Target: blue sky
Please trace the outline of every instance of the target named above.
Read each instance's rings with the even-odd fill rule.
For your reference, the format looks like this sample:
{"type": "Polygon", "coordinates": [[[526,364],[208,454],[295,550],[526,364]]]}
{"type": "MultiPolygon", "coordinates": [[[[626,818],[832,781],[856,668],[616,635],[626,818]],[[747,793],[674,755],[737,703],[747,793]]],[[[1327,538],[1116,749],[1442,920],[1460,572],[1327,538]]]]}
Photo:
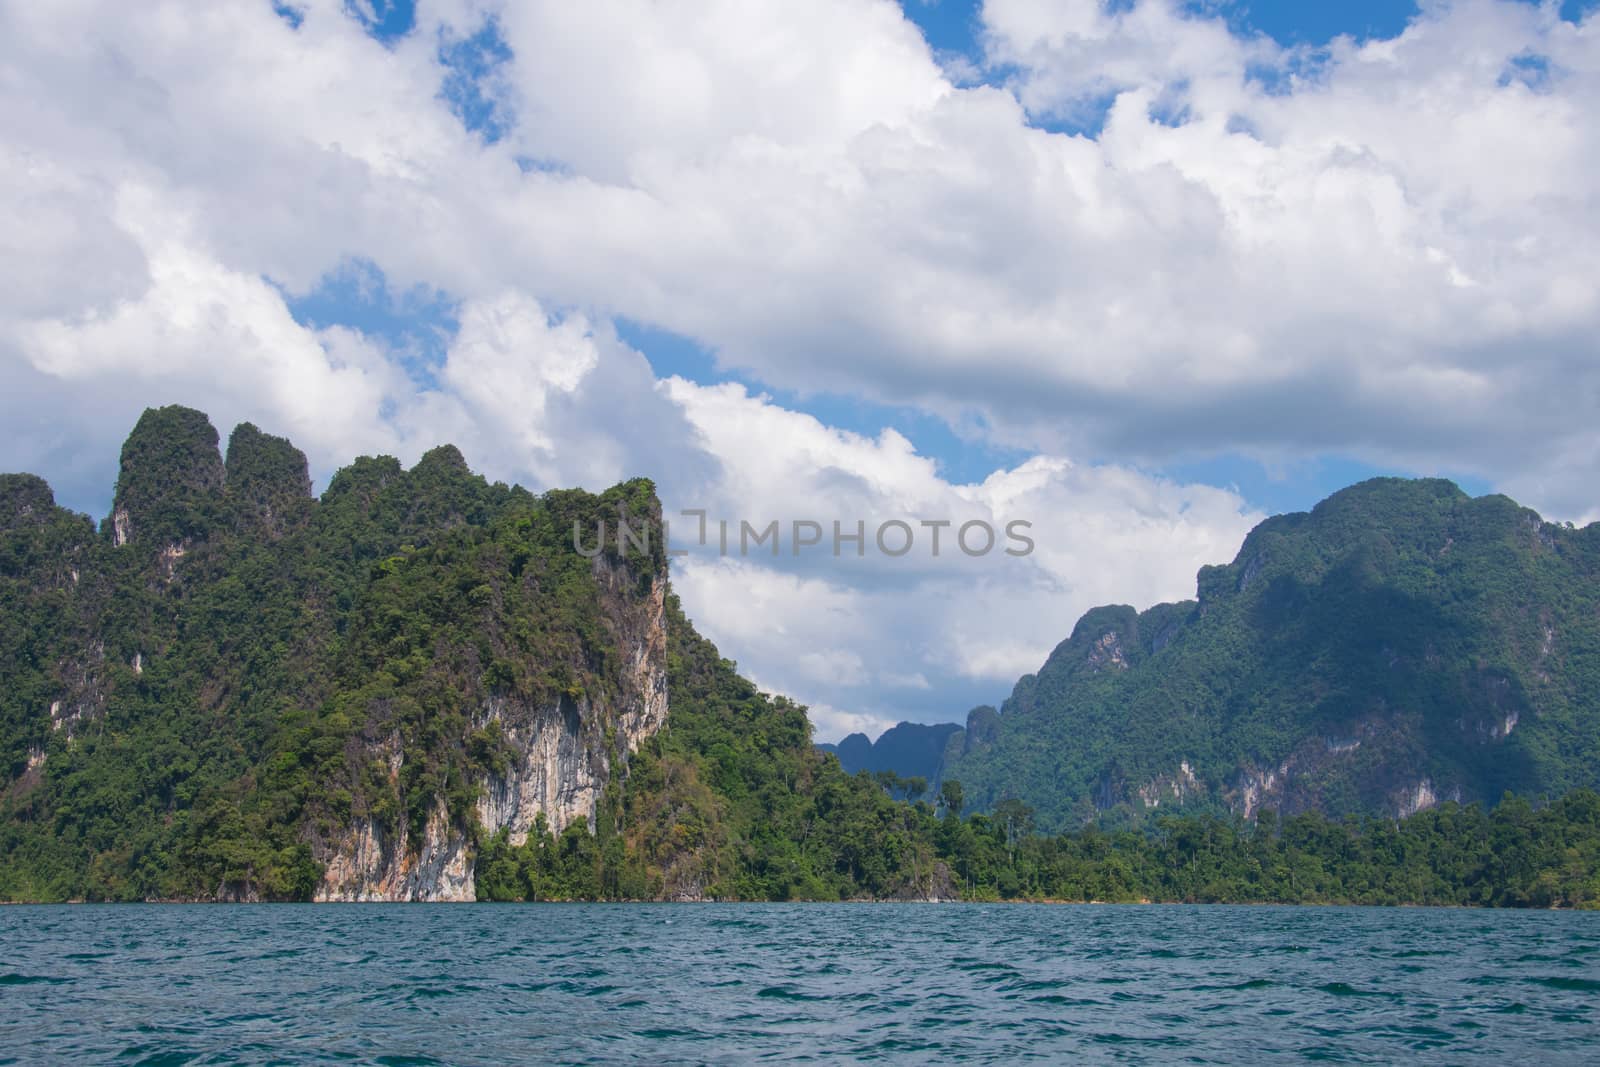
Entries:
{"type": "MultiPolygon", "coordinates": [[[[889,427],[906,437],[951,480],[973,482],[1025,458],[1027,451],[995,445],[972,427],[958,428],[918,407],[880,404],[849,394],[788,391],[720,365],[715,353],[693,339],[622,318],[616,324],[620,338],[645,355],[658,377],[676,375],[701,384],[732,381],[838,428],[874,437],[889,427]]],[[[390,292],[381,270],[369,263],[354,262],[327,278],[316,290],[288,301],[297,320],[310,327],[345,325],[384,340],[406,354],[404,363],[420,384],[428,385],[456,327],[453,300],[443,291],[390,292]]],[[[1233,488],[1257,508],[1269,512],[1303,510],[1345,485],[1379,475],[1420,473],[1370,463],[1349,455],[1331,454],[1265,462],[1241,454],[1221,453],[1146,468],[1157,475],[1233,488]]],[[[1323,45],[1336,36],[1391,36],[1401,31],[1417,10],[1415,3],[1371,2],[1312,4],[1276,1],[1251,3],[1200,2],[1188,6],[1198,14],[1224,14],[1237,33],[1263,32],[1286,44],[1323,45]]],[[[480,91],[479,80],[511,55],[492,23],[474,37],[441,41],[440,56],[454,72],[441,91],[465,124],[493,143],[507,120],[480,91]]],[[[902,8],[934,49],[981,60],[978,0],[902,0],[902,8]]],[[[414,30],[414,4],[407,0],[374,0],[375,20],[354,6],[374,37],[390,43],[414,30]]],[[[1454,478],[1475,495],[1490,490],[1484,479],[1457,470],[1422,471],[1454,478]]],[[[1563,10],[1575,15],[1584,5],[1568,0],[1563,10]]],[[[992,80],[1003,81],[1004,71],[990,71],[992,80]]]]}
{"type": "MultiPolygon", "coordinates": [[[[1362,40],[1373,37],[1391,37],[1398,33],[1418,11],[1417,3],[1386,0],[1348,0],[1336,3],[1315,3],[1292,0],[1202,0],[1186,5],[1192,12],[1224,15],[1235,32],[1261,32],[1284,44],[1323,45],[1337,36],[1346,35],[1362,40]]],[[[902,8],[923,30],[925,37],[934,48],[969,55],[976,55],[979,0],[903,0],[902,8]]],[[[1565,0],[1560,6],[1563,17],[1573,21],[1595,6],[1595,0],[1565,0]]]]}
{"type": "MultiPolygon", "coordinates": [[[[1236,30],[1263,32],[1284,43],[1320,45],[1343,33],[1357,37],[1390,36],[1402,29],[1416,10],[1416,4],[1360,0],[1338,3],[1312,3],[1272,0],[1254,3],[1195,3],[1188,5],[1192,11],[1224,14],[1236,30]]],[[[904,0],[902,8],[923,29],[926,39],[934,48],[971,55],[977,52],[975,37],[981,5],[977,0],[904,0]]]]}

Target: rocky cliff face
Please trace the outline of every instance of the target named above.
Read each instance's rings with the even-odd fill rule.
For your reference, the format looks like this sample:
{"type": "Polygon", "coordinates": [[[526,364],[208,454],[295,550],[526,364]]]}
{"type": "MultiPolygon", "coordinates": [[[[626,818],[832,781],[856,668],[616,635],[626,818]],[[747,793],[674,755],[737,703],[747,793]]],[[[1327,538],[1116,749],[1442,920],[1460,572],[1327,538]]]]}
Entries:
{"type": "Polygon", "coordinates": [[[323,877],[315,893],[316,902],[469,902],[476,899],[471,852],[466,835],[454,826],[442,802],[429,815],[421,841],[411,843],[403,826],[397,835],[386,834],[381,825],[370,819],[361,819],[351,827],[327,861],[323,877]]]}
{"type": "MultiPolygon", "coordinates": [[[[441,803],[430,812],[419,841],[410,841],[405,829],[389,835],[372,819],[359,819],[339,835],[326,852],[325,873],[316,893],[318,901],[465,901],[475,899],[473,837],[505,833],[511,845],[521,846],[539,821],[557,835],[575,822],[592,823],[602,794],[615,775],[625,772],[628,755],[665,724],[667,715],[665,575],[638,594],[639,577],[630,566],[602,555],[593,560],[592,577],[603,592],[604,620],[617,639],[622,661],[614,691],[574,696],[564,693],[549,702],[496,694],[485,699],[471,717],[474,728],[496,727],[502,742],[501,769],[475,777],[470,784],[478,795],[469,826],[451,818],[441,803]]],[[[395,782],[405,764],[397,737],[383,745],[382,755],[395,782]]]]}
{"type": "MultiPolygon", "coordinates": [[[[489,835],[506,830],[513,845],[522,845],[539,814],[555,834],[581,819],[592,824],[599,799],[614,771],[641,742],[665,725],[667,713],[666,648],[663,581],[638,604],[619,597],[613,601],[616,613],[612,620],[621,639],[625,665],[618,694],[611,700],[563,696],[552,705],[531,706],[524,702],[491,699],[481,712],[480,723],[497,722],[513,754],[506,772],[485,778],[476,808],[479,824],[489,835]]],[[[618,585],[616,567],[597,558],[596,578],[614,591],[618,585]]]]}
{"type": "MultiPolygon", "coordinates": [[[[407,824],[390,830],[378,819],[360,816],[339,832],[334,843],[323,855],[324,871],[313,898],[318,902],[468,902],[476,899],[470,836],[451,820],[447,805],[435,799],[418,840],[411,840],[407,824]]],[[[397,783],[403,762],[403,746],[397,733],[376,747],[391,784],[397,783]]],[[[234,885],[224,889],[236,893],[234,885]]]]}

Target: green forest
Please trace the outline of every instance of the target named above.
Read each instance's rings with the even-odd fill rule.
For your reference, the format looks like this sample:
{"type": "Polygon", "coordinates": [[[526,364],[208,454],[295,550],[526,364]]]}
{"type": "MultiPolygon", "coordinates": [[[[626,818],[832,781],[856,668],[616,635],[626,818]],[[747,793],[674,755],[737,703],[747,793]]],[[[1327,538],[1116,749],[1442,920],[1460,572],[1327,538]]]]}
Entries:
{"type": "MultiPolygon", "coordinates": [[[[204,414],[175,406],[146,412],[123,449],[113,514],[101,524],[56,506],[46,483],[27,474],[0,478],[0,900],[312,900],[355,828],[366,828],[399,870],[422,870],[424,848],[458,845],[478,900],[805,900],[894,899],[1333,902],[1588,907],[1600,900],[1600,808],[1592,771],[1553,780],[1575,787],[1437,806],[1404,819],[1307,807],[1282,819],[1265,803],[1246,821],[1217,802],[1133,812],[1124,804],[1068,823],[1026,797],[886,772],[851,774],[814,746],[805,707],[761,692],[695,630],[670,589],[654,486],[640,479],[600,492],[531,492],[483,480],[451,446],[433,449],[408,471],[393,457],[358,458],[313,498],[305,458],[287,441],[242,424],[225,448],[204,414]],[[484,798],[532,759],[538,730],[559,730],[570,750],[554,765],[601,786],[592,813],[555,830],[541,814],[523,835],[484,829],[484,798]],[[617,538],[592,560],[577,550],[571,533],[609,520],[656,531],[644,544],[617,538]],[[635,714],[658,666],[667,697],[664,722],[640,727],[635,714]]],[[[1589,729],[1575,694],[1559,711],[1589,729]]]]}
{"type": "Polygon", "coordinates": [[[611,795],[593,836],[578,826],[510,849],[503,840],[487,842],[480,870],[480,900],[653,899],[662,895],[665,873],[689,851],[704,871],[707,897],[736,900],[827,900],[921,898],[1135,902],[1420,904],[1531,907],[1600,907],[1600,795],[1585,789],[1538,808],[1509,794],[1495,808],[1447,803],[1402,820],[1374,817],[1332,820],[1311,812],[1280,820],[1271,809],[1250,820],[1213,814],[1166,814],[1117,832],[1094,828],[1053,836],[1036,833],[1033,810],[1013,798],[986,813],[965,814],[961,784],[947,779],[936,796],[909,802],[890,797],[919,794],[926,782],[901,780],[891,772],[844,774],[833,756],[813,753],[803,707],[759,693],[675,612],[671,632],[674,705],[670,725],[636,756],[625,786],[611,795]]]}
{"type": "Polygon", "coordinates": [[[1446,480],[1378,478],[1345,488],[1306,512],[1270,517],[1248,535],[1232,564],[1201,568],[1194,599],[1147,608],[1110,605],[1086,612],[1037,673],[1023,677],[1000,709],[978,708],[948,745],[938,774],[962,781],[971,805],[983,810],[1011,796],[1034,806],[1043,829],[1064,831],[1091,819],[1127,822],[1175,805],[1221,812],[1264,806],[1341,817],[1412,811],[1419,795],[1493,806],[1506,793],[1550,797],[1600,785],[1600,527],[1547,522],[1504,496],[1471,497],[1446,480]]]}
{"type": "Polygon", "coordinates": [[[833,756],[812,752],[803,707],[760,694],[677,614],[672,631],[673,710],[670,725],[636,756],[625,786],[610,795],[594,834],[574,825],[563,836],[536,835],[519,849],[491,839],[480,862],[479,897],[490,901],[659,899],[669,868],[691,856],[704,872],[706,897],[731,900],[951,899],[1135,902],[1406,904],[1529,907],[1600,907],[1600,794],[1585,789],[1538,807],[1509,794],[1491,810],[1449,802],[1402,820],[1379,817],[1332,819],[1310,812],[1280,820],[1270,808],[1251,820],[1206,813],[1162,815],[1111,833],[1094,827],[1050,837],[1036,832],[1033,810],[1013,798],[986,813],[965,814],[960,782],[946,779],[935,797],[909,802],[890,798],[923,789],[890,773],[845,775],[833,756]]]}

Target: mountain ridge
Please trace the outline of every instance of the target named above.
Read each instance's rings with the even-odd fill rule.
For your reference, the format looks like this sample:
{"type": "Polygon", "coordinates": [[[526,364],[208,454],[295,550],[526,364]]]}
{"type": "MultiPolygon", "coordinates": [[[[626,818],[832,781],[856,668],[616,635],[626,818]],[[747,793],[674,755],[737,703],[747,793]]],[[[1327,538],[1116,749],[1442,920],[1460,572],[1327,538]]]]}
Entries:
{"type": "Polygon", "coordinates": [[[1308,511],[1271,517],[1252,530],[1231,563],[1200,568],[1195,599],[1136,609],[1116,604],[1089,609],[1036,673],[1021,678],[997,715],[982,709],[940,767],[941,777],[961,780],[971,801],[985,808],[1011,795],[1038,807],[1048,828],[1066,827],[1121,807],[1136,813],[1172,803],[1205,803],[1249,816],[1264,802],[1282,810],[1405,815],[1443,799],[1495,801],[1504,790],[1552,795],[1596,783],[1600,757],[1600,712],[1590,681],[1600,678],[1600,527],[1549,523],[1500,494],[1471,498],[1448,480],[1381,478],[1346,487],[1308,511]],[[1576,754],[1552,753],[1557,735],[1578,746],[1576,754]]]}
{"type": "Polygon", "coordinates": [[[178,406],[146,410],[124,444],[111,514],[101,523],[57,506],[48,484],[33,475],[0,475],[0,878],[0,899],[429,900],[622,897],[652,899],[923,896],[943,892],[927,831],[931,813],[902,805],[813,750],[804,708],[759,692],[694,631],[669,588],[658,501],[650,481],[636,478],[600,493],[553,489],[539,496],[475,476],[456,447],[434,447],[408,470],[392,457],[357,457],[312,498],[304,455],[289,442],[243,423],[230,434],[225,456],[205,414],[178,406]],[[580,552],[573,535],[603,522],[645,534],[580,552]]]}
{"type": "Polygon", "coordinates": [[[1505,790],[1551,795],[1600,783],[1600,708],[1588,679],[1600,680],[1600,527],[1548,522],[1501,494],[1471,497],[1449,480],[1376,478],[1341,489],[1309,511],[1272,516],[1250,531],[1231,563],[1201,567],[1193,599],[1149,606],[1103,605],[1088,609],[1036,672],[1021,677],[1002,708],[975,707],[963,726],[924,726],[948,737],[933,763],[853,735],[837,747],[846,768],[923,775],[935,790],[945,779],[960,782],[968,808],[983,811],[1007,799],[1028,803],[1051,831],[1093,822],[1135,822],[1166,805],[1252,815],[1264,805],[1283,811],[1405,816],[1448,799],[1494,803],[1505,790]]]}
{"type": "Polygon", "coordinates": [[[836,744],[818,744],[818,749],[836,755],[846,773],[893,771],[903,779],[920,778],[931,784],[937,781],[945,747],[951,735],[961,730],[961,726],[953,723],[923,724],[903,721],[882,732],[875,741],[860,733],[851,733],[836,744]]]}
{"type": "Polygon", "coordinates": [[[357,457],[311,498],[304,457],[290,442],[241,424],[226,448],[201,412],[149,409],[125,445],[112,512],[103,523],[56,506],[48,483],[29,474],[0,477],[0,900],[1133,899],[1582,904],[1599,899],[1600,804],[1583,744],[1551,751],[1548,727],[1587,728],[1594,666],[1594,532],[1550,527],[1504,501],[1464,515],[1458,491],[1399,483],[1338,500],[1315,522],[1293,515],[1259,529],[1233,564],[1201,571],[1198,600],[1148,609],[1096,608],[1000,709],[974,708],[964,729],[903,729],[925,761],[943,731],[945,780],[925,795],[879,773],[852,774],[814,747],[804,707],[761,692],[695,630],[670,589],[653,485],[639,478],[597,493],[490,485],[450,446],[435,447],[408,470],[392,457],[357,457]],[[1572,792],[1549,806],[1460,807],[1440,789],[1397,827],[1392,816],[1329,821],[1301,796],[1339,796],[1339,783],[1304,764],[1245,804],[1223,758],[1242,723],[1261,752],[1296,738],[1297,715],[1321,729],[1372,697],[1413,700],[1421,693],[1463,702],[1443,717],[1412,708],[1347,751],[1410,756],[1435,735],[1454,742],[1456,766],[1521,751],[1522,764],[1490,761],[1505,780],[1572,792]],[[580,552],[571,533],[606,521],[651,529],[650,538],[580,552]],[[1194,701],[1188,718],[1168,716],[1176,686],[1256,701],[1194,701]],[[1315,692],[1324,705],[1294,705],[1296,679],[1327,680],[1353,683],[1315,692]],[[1087,819],[1140,829],[1037,836],[1087,819]],[[1326,663],[1305,657],[1307,635],[1327,634],[1326,663]],[[1081,792],[1064,806],[1056,787],[1075,776],[1081,792]],[[1044,784],[1037,809],[1017,789],[1044,784]],[[1404,686],[1354,684],[1393,674],[1404,686]]]}

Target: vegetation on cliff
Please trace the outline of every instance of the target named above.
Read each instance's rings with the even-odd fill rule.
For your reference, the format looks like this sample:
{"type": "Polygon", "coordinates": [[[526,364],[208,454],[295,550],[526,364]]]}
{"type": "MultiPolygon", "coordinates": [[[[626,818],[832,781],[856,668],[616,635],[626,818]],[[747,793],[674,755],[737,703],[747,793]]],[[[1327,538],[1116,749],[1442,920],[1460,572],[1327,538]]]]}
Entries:
{"type": "MultiPolygon", "coordinates": [[[[695,631],[669,591],[653,486],[632,480],[600,494],[558,490],[539,496],[475,477],[455,448],[433,449],[408,471],[390,457],[356,459],[314,501],[303,456],[286,441],[241,425],[223,455],[203,414],[171,407],[147,412],[125,445],[113,513],[102,527],[55,506],[48,485],[30,475],[0,475],[0,899],[307,899],[316,893],[338,844],[362,826],[387,849],[417,851],[436,822],[462,843],[480,899],[817,899],[914,897],[1364,901],[1547,905],[1600,899],[1600,799],[1585,791],[1536,810],[1516,799],[1486,811],[1448,803],[1403,821],[1264,815],[1253,824],[1216,808],[1150,820],[1136,830],[1038,836],[1035,825],[1061,813],[950,775],[933,794],[880,773],[851,775],[813,746],[804,708],[760,692],[695,631]],[[576,717],[578,771],[605,773],[592,818],[493,832],[481,820],[486,783],[506,781],[529,750],[490,709],[516,702],[576,717]],[[618,621],[654,611],[669,708],[664,727],[623,739],[616,727],[649,642],[625,645],[618,621]],[[572,531],[624,520],[656,531],[643,545],[613,536],[593,559],[575,546],[572,531]]],[[[1245,626],[1277,605],[1277,630],[1316,637],[1285,605],[1344,588],[1378,598],[1312,615],[1330,629],[1362,624],[1416,676],[1384,695],[1427,698],[1437,656],[1496,680],[1512,669],[1546,670],[1523,688],[1492,686],[1473,714],[1529,709],[1567,727],[1580,758],[1590,725],[1576,680],[1594,665],[1578,621],[1588,592],[1541,583],[1528,597],[1478,585],[1478,607],[1507,632],[1550,609],[1559,640],[1495,661],[1470,624],[1416,636],[1396,600],[1361,577],[1395,573],[1381,550],[1348,587],[1329,577],[1352,565],[1330,548],[1316,595],[1283,582],[1312,568],[1291,551],[1300,541],[1254,539],[1267,561],[1202,583],[1202,608],[1100,613],[1058,652],[1064,672],[1109,695],[1170,644],[1195,687],[1226,676],[1236,697],[1269,663],[1287,671],[1288,652],[1241,652],[1228,668],[1206,665],[1245,626]],[[1237,598],[1257,578],[1276,591],[1264,606],[1237,598]],[[1082,667],[1098,658],[1127,665],[1115,675],[1082,667]]],[[[1189,725],[1162,739],[1136,722],[1123,740],[1090,716],[1086,736],[1113,739],[1128,777],[1173,755],[1209,759],[1189,725]]],[[[1009,717],[1020,723],[1054,691],[1048,669],[1032,684],[1035,701],[981,717],[963,741],[1003,753],[1009,717]]],[[[1261,702],[1229,705],[1263,757],[1294,738],[1261,702]]],[[[1473,530],[1456,523],[1450,550],[1483,566],[1526,521],[1520,511],[1476,549],[1473,530]]],[[[1588,565],[1586,532],[1531,530],[1572,568],[1588,565]]],[[[1372,696],[1357,677],[1346,689],[1323,691],[1319,722],[1372,696]]],[[[1567,777],[1520,778],[1517,763],[1494,782],[1592,784],[1574,761],[1567,777]]],[[[1312,664],[1313,690],[1357,663],[1312,664]]],[[[1086,758],[1062,779],[1093,784],[1096,762],[1086,758]]],[[[1288,701],[1306,695],[1288,682],[1262,691],[1288,701]]]]}
{"type": "Polygon", "coordinates": [[[1331,817],[1405,814],[1444,798],[1493,804],[1507,791],[1549,798],[1600,785],[1600,524],[1578,529],[1548,522],[1500,495],[1472,499],[1447,480],[1376,479],[1342,490],[1310,511],[1267,519],[1249,535],[1232,564],[1201,569],[1196,600],[1151,608],[1103,607],[1087,613],[1038,673],[1023,678],[998,714],[986,708],[950,746],[940,772],[963,782],[970,806],[981,811],[1013,797],[1036,809],[1043,829],[1123,825],[1176,806],[1210,812],[1318,811],[1331,817]]]}
{"type": "Polygon", "coordinates": [[[593,835],[573,826],[559,839],[535,836],[515,850],[503,840],[490,842],[480,873],[479,894],[490,899],[601,898],[845,899],[922,893],[936,870],[932,811],[894,801],[870,776],[845,774],[835,759],[814,750],[804,707],[760,692],[692,628],[673,598],[668,605],[670,711],[667,728],[646,741],[631,760],[627,777],[607,794],[593,835]]]}
{"type": "Polygon", "coordinates": [[[204,416],[181,409],[148,411],[125,446],[113,518],[98,536],[89,521],[55,507],[43,482],[20,475],[0,480],[0,628],[5,628],[0,748],[0,896],[31,899],[311,895],[327,842],[356,820],[370,819],[396,839],[403,825],[415,832],[441,797],[454,823],[470,828],[477,781],[502,758],[495,731],[473,723],[473,713],[492,692],[545,700],[615,684],[616,642],[599,620],[600,589],[572,544],[572,524],[658,508],[649,482],[629,482],[600,495],[563,492],[539,497],[473,476],[455,448],[435,449],[407,472],[392,458],[361,459],[338,473],[319,502],[309,499],[304,459],[286,443],[242,426],[233,436],[225,469],[204,416]]]}

